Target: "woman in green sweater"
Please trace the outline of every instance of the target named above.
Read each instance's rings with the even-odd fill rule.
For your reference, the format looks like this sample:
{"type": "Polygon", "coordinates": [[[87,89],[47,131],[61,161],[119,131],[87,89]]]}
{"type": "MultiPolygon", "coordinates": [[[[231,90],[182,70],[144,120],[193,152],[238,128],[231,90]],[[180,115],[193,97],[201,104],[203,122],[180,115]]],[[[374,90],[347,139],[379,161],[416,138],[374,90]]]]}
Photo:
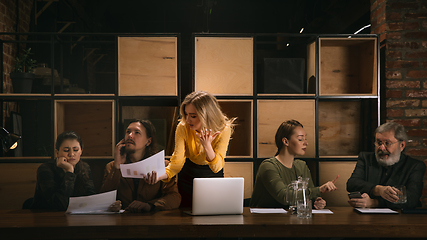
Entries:
{"type": "Polygon", "coordinates": [[[312,180],[310,171],[305,162],[301,160],[295,159],[296,154],[300,156],[304,155],[308,144],[306,137],[306,133],[301,123],[295,120],[289,120],[282,123],[277,130],[275,137],[275,142],[278,150],[274,157],[264,160],[259,167],[256,178],[255,185],[250,204],[251,207],[266,207],[264,208],[284,207],[288,206],[286,199],[287,185],[300,176],[303,178],[310,178],[308,185],[309,191],[309,196],[312,200],[316,209],[323,209],[326,205],[326,201],[321,198],[321,193],[333,191],[337,189],[334,183],[339,178],[328,182],[319,187],[315,187],[312,180]]]}

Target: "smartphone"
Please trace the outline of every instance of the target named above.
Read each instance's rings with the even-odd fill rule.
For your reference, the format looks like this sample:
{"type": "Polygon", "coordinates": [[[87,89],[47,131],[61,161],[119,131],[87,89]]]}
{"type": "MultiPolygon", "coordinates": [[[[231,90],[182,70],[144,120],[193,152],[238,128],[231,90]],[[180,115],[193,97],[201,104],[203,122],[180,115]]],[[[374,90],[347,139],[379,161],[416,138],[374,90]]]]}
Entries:
{"type": "Polygon", "coordinates": [[[362,196],[360,192],[350,192],[349,194],[348,192],[348,196],[351,200],[351,198],[362,198],[362,196]]]}

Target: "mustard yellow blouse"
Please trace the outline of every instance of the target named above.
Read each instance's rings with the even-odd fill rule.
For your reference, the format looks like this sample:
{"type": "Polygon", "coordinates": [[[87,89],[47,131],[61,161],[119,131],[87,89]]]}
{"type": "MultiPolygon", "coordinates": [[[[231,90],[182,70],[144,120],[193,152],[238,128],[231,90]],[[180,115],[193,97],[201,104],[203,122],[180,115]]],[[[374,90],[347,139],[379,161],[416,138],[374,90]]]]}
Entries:
{"type": "Polygon", "coordinates": [[[187,158],[191,160],[194,163],[200,165],[209,165],[210,169],[215,173],[219,172],[223,167],[225,162],[224,160],[231,135],[231,130],[230,126],[226,126],[216,138],[212,142],[212,147],[215,153],[215,158],[210,162],[207,161],[203,146],[201,144],[196,134],[196,131],[192,130],[182,122],[180,122],[177,127],[175,135],[175,142],[174,151],[169,164],[166,168],[166,172],[168,177],[167,181],[180,172],[187,158]]]}

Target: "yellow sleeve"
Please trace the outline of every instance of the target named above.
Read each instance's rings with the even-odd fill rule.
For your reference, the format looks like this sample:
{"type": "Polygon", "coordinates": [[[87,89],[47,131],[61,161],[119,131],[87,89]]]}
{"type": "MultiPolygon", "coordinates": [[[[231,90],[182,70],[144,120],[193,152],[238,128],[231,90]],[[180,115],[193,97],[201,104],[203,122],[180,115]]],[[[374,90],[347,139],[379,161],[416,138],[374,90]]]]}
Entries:
{"type": "Polygon", "coordinates": [[[180,172],[185,162],[186,157],[185,154],[185,144],[187,137],[186,128],[185,130],[185,125],[181,123],[179,123],[176,130],[175,135],[175,140],[174,151],[170,160],[169,164],[166,168],[166,172],[168,176],[168,179],[164,181],[167,182],[178,173],[180,172]]]}
{"type": "Polygon", "coordinates": [[[215,173],[219,172],[224,166],[225,162],[224,158],[225,158],[229,143],[231,135],[231,128],[227,125],[224,129],[217,137],[212,143],[212,146],[215,153],[215,157],[212,161],[208,163],[211,170],[215,173]]]}

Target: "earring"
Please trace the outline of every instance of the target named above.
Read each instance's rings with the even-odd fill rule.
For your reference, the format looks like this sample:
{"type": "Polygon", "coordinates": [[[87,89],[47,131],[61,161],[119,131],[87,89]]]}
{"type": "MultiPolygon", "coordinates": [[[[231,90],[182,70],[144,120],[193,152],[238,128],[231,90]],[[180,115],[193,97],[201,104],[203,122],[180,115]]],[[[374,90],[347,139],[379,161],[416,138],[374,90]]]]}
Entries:
{"type": "Polygon", "coordinates": [[[148,143],[146,144],[147,148],[150,144],[148,143]]]}

